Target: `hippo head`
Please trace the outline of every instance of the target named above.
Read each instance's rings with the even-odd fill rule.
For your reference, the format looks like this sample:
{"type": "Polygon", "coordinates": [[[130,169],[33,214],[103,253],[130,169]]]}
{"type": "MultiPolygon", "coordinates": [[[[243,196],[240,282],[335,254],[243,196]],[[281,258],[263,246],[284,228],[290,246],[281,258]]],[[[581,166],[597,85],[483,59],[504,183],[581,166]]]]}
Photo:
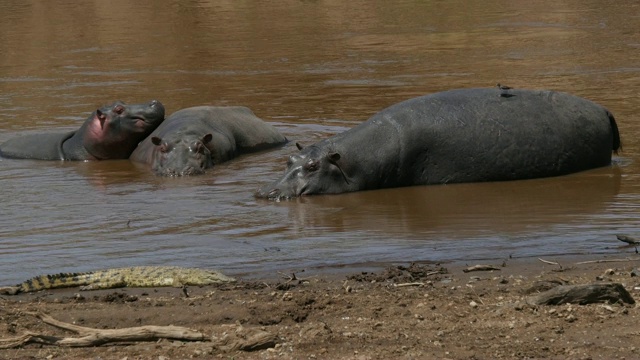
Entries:
{"type": "Polygon", "coordinates": [[[165,110],[163,105],[158,100],[153,100],[148,103],[128,105],[120,100],[110,105],[97,109],[81,128],[82,142],[83,147],[94,157],[98,159],[127,159],[139,142],[148,136],[164,120],[165,110]]]}
{"type": "Polygon", "coordinates": [[[212,156],[210,146],[211,146],[212,134],[207,134],[201,137],[177,134],[180,136],[163,139],[155,136],[151,138],[152,143],[156,146],[152,167],[156,174],[164,176],[185,176],[203,174],[205,170],[213,166],[212,156]]]}
{"type": "Polygon", "coordinates": [[[296,143],[300,153],[290,156],[287,162],[287,168],[284,175],[277,181],[260,189],[255,193],[256,197],[265,198],[278,201],[284,199],[315,194],[328,194],[352,191],[353,183],[343,169],[340,152],[329,151],[324,147],[311,146],[303,149],[301,145],[296,143]]]}

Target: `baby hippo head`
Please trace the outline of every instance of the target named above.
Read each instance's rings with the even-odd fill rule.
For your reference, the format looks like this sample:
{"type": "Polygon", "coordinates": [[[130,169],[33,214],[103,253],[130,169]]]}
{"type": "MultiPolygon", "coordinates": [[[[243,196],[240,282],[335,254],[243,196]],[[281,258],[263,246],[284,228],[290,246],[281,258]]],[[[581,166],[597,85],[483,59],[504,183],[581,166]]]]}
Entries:
{"type": "Polygon", "coordinates": [[[207,169],[213,167],[213,163],[210,146],[212,138],[212,134],[207,134],[201,137],[193,136],[181,136],[169,138],[152,137],[151,141],[156,147],[152,164],[152,168],[156,174],[164,176],[184,176],[204,174],[207,169]]]}

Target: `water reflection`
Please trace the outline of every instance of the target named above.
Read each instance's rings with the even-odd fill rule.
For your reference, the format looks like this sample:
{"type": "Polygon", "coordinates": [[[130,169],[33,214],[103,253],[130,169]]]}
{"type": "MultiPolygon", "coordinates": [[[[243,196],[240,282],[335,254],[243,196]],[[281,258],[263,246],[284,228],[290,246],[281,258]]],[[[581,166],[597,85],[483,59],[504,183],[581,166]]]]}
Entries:
{"type": "Polygon", "coordinates": [[[493,232],[504,233],[515,233],[533,230],[537,228],[580,221],[595,213],[606,211],[620,191],[621,173],[617,166],[558,178],[507,182],[471,184],[459,184],[440,186],[423,186],[335,195],[302,197],[292,204],[285,204],[289,211],[290,220],[302,233],[309,229],[329,229],[333,231],[347,232],[362,229],[371,232],[418,237],[442,231],[453,234],[455,238],[471,237],[493,232]]]}

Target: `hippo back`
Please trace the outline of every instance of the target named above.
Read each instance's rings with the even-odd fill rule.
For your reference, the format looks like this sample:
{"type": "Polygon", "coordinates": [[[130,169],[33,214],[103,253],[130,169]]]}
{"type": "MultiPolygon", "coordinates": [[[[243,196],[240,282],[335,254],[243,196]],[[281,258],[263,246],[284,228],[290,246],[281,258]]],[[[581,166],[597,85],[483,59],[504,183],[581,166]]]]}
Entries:
{"type": "Polygon", "coordinates": [[[62,143],[74,135],[76,131],[64,133],[47,133],[26,135],[11,139],[0,145],[0,156],[7,158],[28,159],[53,160],[64,160],[65,158],[62,149],[62,143]]]}
{"type": "Polygon", "coordinates": [[[496,89],[469,89],[449,91],[411,99],[388,108],[375,115],[368,121],[372,124],[380,122],[398,132],[403,149],[398,171],[399,180],[407,184],[433,184],[459,182],[496,181],[536,178],[568,174],[610,164],[612,152],[620,147],[620,139],[613,116],[603,107],[588,100],[565,93],[553,91],[511,90],[507,93],[496,89]]]}

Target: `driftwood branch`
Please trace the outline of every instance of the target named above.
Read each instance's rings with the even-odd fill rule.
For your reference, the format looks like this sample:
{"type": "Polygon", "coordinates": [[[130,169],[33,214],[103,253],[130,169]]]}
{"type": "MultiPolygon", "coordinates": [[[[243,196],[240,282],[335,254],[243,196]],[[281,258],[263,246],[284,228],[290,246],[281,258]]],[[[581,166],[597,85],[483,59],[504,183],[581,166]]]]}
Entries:
{"type": "Polygon", "coordinates": [[[562,267],[559,263],[545,260],[540,258],[538,258],[538,260],[544,263],[552,265],[556,265],[560,267],[561,269],[562,267]]]}
{"type": "Polygon", "coordinates": [[[536,295],[528,297],[526,301],[531,305],[557,305],[569,303],[579,304],[583,305],[593,303],[621,303],[634,304],[635,301],[625,288],[620,283],[593,283],[595,284],[573,285],[561,285],[536,295]]]}
{"type": "Polygon", "coordinates": [[[45,323],[61,329],[76,333],[81,336],[76,338],[70,337],[58,337],[35,334],[29,332],[19,337],[4,339],[0,339],[0,349],[5,349],[19,347],[31,343],[37,343],[69,347],[80,347],[97,346],[114,342],[149,341],[154,341],[161,338],[172,339],[187,341],[202,341],[206,339],[202,333],[188,328],[175,326],[144,326],[119,329],[98,329],[79,326],[67,323],[57,320],[46,314],[29,312],[28,314],[37,317],[45,323]]]}
{"type": "Polygon", "coordinates": [[[626,258],[622,259],[610,259],[596,260],[579,262],[575,263],[576,265],[587,264],[599,263],[618,262],[638,261],[640,261],[640,258],[626,258]]]}
{"type": "Polygon", "coordinates": [[[542,259],[543,258],[538,258],[538,260],[544,263],[551,265],[555,265],[559,267],[560,268],[556,271],[564,271],[563,266],[557,262],[550,261],[542,259]]]}
{"type": "Polygon", "coordinates": [[[462,271],[466,273],[468,272],[477,271],[485,271],[502,270],[499,267],[491,265],[476,265],[463,269],[462,271]]]}

